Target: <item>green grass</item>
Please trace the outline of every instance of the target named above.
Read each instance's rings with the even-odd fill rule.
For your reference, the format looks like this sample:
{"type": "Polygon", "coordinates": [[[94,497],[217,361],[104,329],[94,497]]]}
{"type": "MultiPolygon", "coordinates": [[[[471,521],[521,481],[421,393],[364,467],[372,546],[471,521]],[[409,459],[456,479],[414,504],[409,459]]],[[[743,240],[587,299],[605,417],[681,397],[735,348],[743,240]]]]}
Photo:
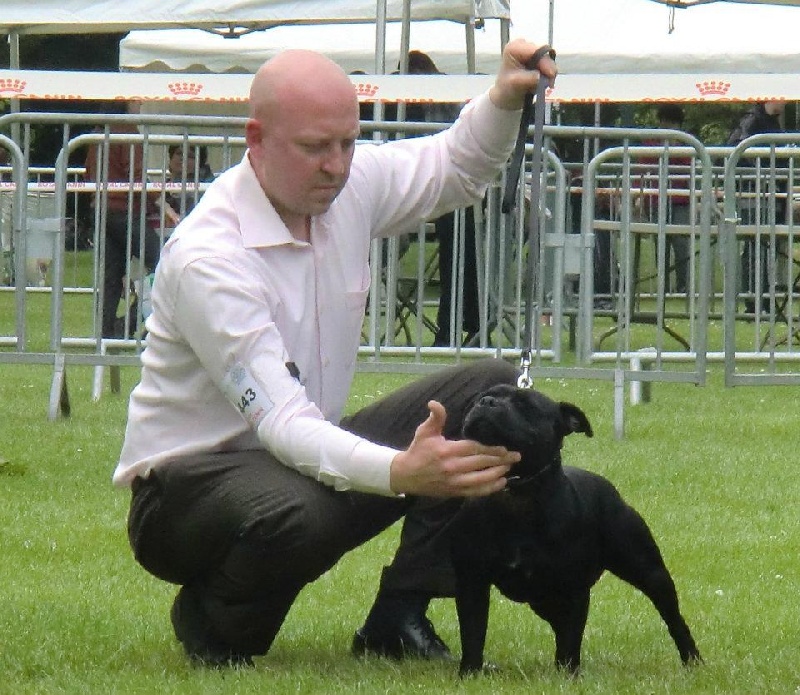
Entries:
{"type": "MultiPolygon", "coordinates": [[[[800,588],[800,523],[797,512],[798,397],[796,387],[723,388],[720,367],[714,364],[706,387],[654,383],[652,403],[626,409],[625,439],[613,439],[613,387],[609,382],[536,380],[536,386],[553,397],[573,401],[587,412],[597,432],[593,439],[571,436],[565,447],[565,460],[608,476],[649,521],[676,582],[684,611],[707,663],[699,668],[684,669],[660,619],[644,598],[613,577],[604,577],[595,589],[583,651],[583,676],[574,682],[553,670],[553,639],[548,628],[525,607],[494,596],[486,655],[504,669],[496,677],[458,681],[454,664],[397,663],[380,660],[357,661],[349,656],[349,641],[372,602],[382,566],[390,560],[398,540],[398,525],[349,555],[299,597],[271,651],[249,671],[202,671],[189,666],[171,632],[168,614],[175,588],[148,576],[133,560],[125,534],[128,492],[112,488],[110,480],[124,433],[127,397],[139,374],[135,368],[122,368],[122,393],[91,401],[93,370],[71,365],[67,371],[72,417],[51,423],[46,420],[51,374],[49,366],[0,366],[0,695],[262,693],[569,693],[588,694],[695,693],[800,695],[800,612],[797,598],[800,588]]],[[[409,379],[403,375],[358,373],[348,407],[355,410],[409,379]]],[[[27,304],[29,350],[47,350],[50,301],[46,294],[29,294],[27,304]]],[[[90,336],[90,295],[70,295],[65,300],[65,334],[90,336]]],[[[443,637],[458,652],[458,628],[452,601],[434,601],[430,614],[443,637]]],[[[0,335],[13,334],[13,295],[0,292],[0,335]]],[[[66,285],[89,285],[88,256],[78,256],[66,285]]],[[[635,325],[632,339],[635,348],[653,344],[653,326],[635,325]]],[[[709,329],[709,349],[721,349],[722,325],[714,320],[709,329]]],[[[746,348],[753,339],[743,323],[736,336],[746,348]]],[[[599,319],[596,336],[612,323],[599,319]]],[[[675,320],[671,325],[685,333],[687,325],[675,320]]],[[[604,349],[615,349],[615,339],[610,337],[604,349]]]]}
{"type": "MultiPolygon", "coordinates": [[[[654,384],[652,403],[626,410],[626,437],[618,441],[613,438],[613,395],[610,383],[537,380],[537,387],[554,397],[573,401],[587,412],[597,432],[593,439],[575,435],[566,441],[565,460],[607,475],[649,521],[678,587],[683,609],[707,663],[699,668],[684,669],[660,619],[646,600],[614,577],[604,577],[595,589],[584,645],[582,678],[574,682],[553,669],[553,640],[548,628],[525,607],[494,596],[486,656],[504,668],[498,676],[458,682],[455,665],[354,660],[347,651],[353,630],[359,626],[373,598],[382,566],[390,559],[397,542],[398,526],[345,557],[336,567],[300,595],[270,653],[248,671],[202,671],[188,665],[172,635],[167,614],[175,588],[148,576],[132,559],[125,534],[128,493],[111,487],[110,478],[122,440],[127,396],[138,374],[134,368],[123,368],[123,396],[105,393],[99,402],[91,402],[91,368],[72,367],[68,374],[73,416],[53,423],[46,421],[50,374],[48,367],[3,365],[0,387],[0,595],[0,694],[144,693],[433,693],[718,693],[791,695],[800,691],[800,610],[800,524],[797,511],[798,389],[779,387],[725,389],[716,373],[704,388],[678,384],[654,384]]],[[[380,374],[358,374],[349,406],[355,409],[404,382],[407,376],[380,374]]],[[[458,632],[452,600],[434,601],[430,613],[444,639],[458,651],[458,632]]]]}

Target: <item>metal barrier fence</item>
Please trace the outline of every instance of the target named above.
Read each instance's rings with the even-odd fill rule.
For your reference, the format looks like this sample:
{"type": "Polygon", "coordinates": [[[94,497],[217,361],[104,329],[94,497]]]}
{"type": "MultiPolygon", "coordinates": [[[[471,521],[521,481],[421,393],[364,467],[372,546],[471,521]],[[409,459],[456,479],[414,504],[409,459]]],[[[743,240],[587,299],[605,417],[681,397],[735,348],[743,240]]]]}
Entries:
{"type": "Polygon", "coordinates": [[[724,269],[725,380],[727,385],[800,384],[800,371],[793,367],[800,358],[800,256],[796,247],[795,204],[797,177],[796,161],[800,154],[800,133],[753,135],[732,149],[726,160],[724,172],[724,210],[720,230],[724,269]],[[745,365],[759,364],[759,372],[745,371],[745,365]]]}
{"type": "MultiPolygon", "coordinates": [[[[26,163],[23,153],[14,141],[0,134],[0,148],[10,159],[10,190],[2,193],[2,204],[0,208],[0,256],[3,274],[13,291],[13,318],[9,323],[6,336],[0,331],[0,345],[13,347],[18,355],[26,351],[26,304],[25,277],[26,273],[28,238],[26,221],[25,186],[27,179],[26,163]]],[[[0,361],[4,354],[0,351],[0,361]]]]}
{"type": "MultiPolygon", "coordinates": [[[[460,359],[484,354],[516,359],[532,348],[534,377],[604,379],[615,383],[615,430],[622,436],[624,389],[663,380],[703,384],[708,359],[724,361],[729,384],[750,382],[736,378],[737,360],[756,357],[772,364],[794,356],[796,281],[770,284],[771,330],[785,320],[790,336],[779,356],[778,339],[764,341],[763,318],[750,319],[736,310],[737,284],[731,275],[733,250],[746,234],[786,238],[788,257],[793,259],[793,225],[769,224],[752,232],[737,224],[735,199],[741,200],[746,179],[756,188],[746,194],[774,211],[776,197],[794,189],[793,149],[774,147],[797,139],[773,136],[733,148],[706,148],[693,137],[678,131],[547,126],[541,202],[529,201],[531,149],[527,151],[513,216],[499,212],[505,176],[498,177],[481,204],[455,214],[447,241],[433,221],[403,237],[373,242],[372,283],[363,330],[359,369],[419,372],[434,368],[426,358],[432,354],[460,359]],[[578,164],[562,162],[558,143],[571,139],[586,144],[601,139],[605,148],[578,164]],[[724,282],[725,346],[717,332],[709,337],[709,318],[722,294],[718,279],[724,282]],[[731,347],[754,331],[761,345],[745,355],[731,347]],[[722,273],[712,250],[718,237],[728,260],[722,273]],[[531,215],[539,215],[539,238],[528,239],[527,226],[531,215]],[[760,159],[745,171],[737,160],[752,153],[760,159]],[[711,228],[714,214],[724,218],[719,230],[711,228]],[[532,345],[524,345],[529,320],[532,345]],[[441,270],[454,268],[451,282],[441,270]]],[[[93,397],[100,398],[106,370],[115,390],[119,366],[139,364],[150,269],[134,260],[146,256],[147,234],[156,234],[161,245],[172,229],[162,213],[148,218],[148,201],[174,202],[177,214],[185,214],[209,184],[195,181],[200,168],[169,175],[169,148],[178,147],[183,155],[207,151],[218,173],[236,162],[244,149],[242,118],[166,116],[122,116],[98,118],[52,114],[17,114],[0,120],[0,125],[58,124],[63,130],[63,148],[54,167],[27,170],[29,137],[23,137],[23,150],[7,139],[0,140],[14,159],[2,191],[13,196],[12,217],[23,241],[38,233],[49,234],[52,262],[28,283],[20,244],[13,247],[15,324],[0,323],[0,361],[53,364],[50,418],[69,408],[65,367],[69,363],[95,367],[93,397]],[[110,193],[124,196],[125,275],[116,334],[104,331],[101,318],[107,301],[103,279],[106,268],[110,193]],[[31,293],[50,293],[49,344],[26,342],[25,299],[31,293]],[[140,148],[145,166],[138,173],[131,164],[123,181],[108,181],[108,154],[111,147],[140,148]],[[25,193],[49,194],[52,211],[29,216],[25,193]],[[91,147],[98,178],[92,182],[72,163],[91,147]],[[99,132],[74,136],[69,128],[100,120],[99,132]],[[91,211],[80,233],[77,209],[91,211]],[[113,131],[121,124],[139,132],[124,134],[113,131]],[[70,224],[77,228],[66,244],[70,224]]],[[[433,132],[445,124],[363,122],[363,133],[377,140],[433,132]]]]}

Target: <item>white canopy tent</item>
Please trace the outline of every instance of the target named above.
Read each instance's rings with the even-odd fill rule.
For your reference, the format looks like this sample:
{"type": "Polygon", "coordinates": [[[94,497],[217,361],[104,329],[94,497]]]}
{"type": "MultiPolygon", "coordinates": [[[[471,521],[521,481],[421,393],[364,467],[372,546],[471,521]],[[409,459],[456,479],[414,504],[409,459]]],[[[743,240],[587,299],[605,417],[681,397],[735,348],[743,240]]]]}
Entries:
{"type": "MultiPolygon", "coordinates": [[[[800,31],[800,11],[787,5],[800,5],[800,0],[772,0],[768,3],[720,0],[694,7],[691,12],[679,12],[673,31],[669,31],[669,11],[657,0],[536,0],[515,0],[526,7],[513,10],[512,32],[523,32],[530,38],[544,38],[551,20],[550,13],[552,4],[554,33],[551,41],[557,50],[560,74],[599,74],[606,75],[699,73],[800,74],[800,51],[797,44],[800,31]]],[[[121,68],[126,69],[145,69],[160,62],[171,70],[183,71],[193,65],[211,72],[240,71],[242,62],[257,60],[259,51],[269,52],[272,46],[302,45],[334,50],[347,54],[343,44],[363,52],[365,34],[356,27],[347,27],[347,41],[337,40],[338,28],[318,27],[274,29],[246,37],[248,41],[226,41],[197,32],[133,32],[121,44],[121,68]]],[[[430,29],[421,23],[413,27],[412,38],[422,33],[420,50],[458,53],[458,26],[443,27],[441,23],[430,29]]],[[[499,43],[488,29],[475,35],[481,39],[481,57],[493,59],[499,43]]],[[[464,72],[461,68],[445,72],[464,72]]]]}
{"type": "Polygon", "coordinates": [[[385,72],[385,32],[388,22],[401,21],[403,26],[403,46],[407,46],[408,34],[411,21],[449,20],[460,23],[465,29],[465,50],[472,63],[474,51],[474,25],[490,18],[502,20],[507,34],[507,23],[510,17],[509,0],[361,0],[227,0],[223,3],[206,0],[136,0],[135,7],[117,0],[4,0],[0,18],[0,32],[11,36],[11,68],[19,68],[18,37],[23,34],[118,32],[141,29],[199,29],[229,37],[233,37],[282,25],[367,23],[374,26],[373,56],[375,72],[385,72]]]}
{"type": "MultiPolygon", "coordinates": [[[[367,24],[355,24],[344,27],[336,25],[284,26],[251,33],[234,40],[197,30],[169,30],[133,31],[120,42],[120,67],[122,71],[213,73],[254,73],[264,61],[286,48],[306,47],[320,51],[335,61],[348,73],[358,70],[372,74],[375,66],[375,27],[367,24]]],[[[428,53],[441,71],[450,74],[461,74],[469,72],[465,43],[465,29],[463,25],[449,21],[413,22],[410,31],[409,47],[428,53]]],[[[494,74],[499,66],[502,46],[500,22],[490,19],[481,30],[475,30],[475,72],[494,74]]],[[[396,22],[387,25],[385,54],[387,71],[392,72],[400,62],[402,26],[396,22]]]]}
{"type": "MultiPolygon", "coordinates": [[[[560,75],[548,98],[561,102],[677,100],[681,101],[800,99],[800,51],[796,48],[800,26],[800,8],[726,2],[708,3],[678,15],[670,32],[670,11],[656,0],[551,0],[518,0],[512,11],[511,34],[522,33],[532,38],[544,35],[553,21],[553,44],[557,50],[560,75]]],[[[269,30],[253,36],[242,52],[234,42],[186,33],[178,43],[177,32],[133,32],[121,44],[121,66],[125,69],[167,68],[224,71],[250,66],[249,72],[276,47],[293,45],[319,47],[351,69],[360,67],[348,60],[358,50],[359,40],[348,31],[347,51],[313,35],[314,30],[328,31],[328,27],[298,27],[269,30]]],[[[416,44],[415,34],[424,28],[424,23],[412,30],[412,46],[429,51],[445,73],[462,72],[445,57],[451,50],[458,62],[458,43],[434,32],[432,43],[416,44]]],[[[486,49],[476,51],[481,72],[493,73],[495,37],[487,37],[486,49]]],[[[460,100],[466,96],[453,78],[437,92],[445,98],[460,100]]],[[[381,87],[377,96],[402,98],[386,88],[385,79],[371,77],[370,82],[381,87]]],[[[475,89],[483,88],[484,82],[475,82],[475,89]]]]}
{"type": "MultiPolygon", "coordinates": [[[[795,76],[800,73],[800,51],[797,46],[800,29],[800,11],[795,7],[723,2],[709,3],[675,15],[674,27],[670,32],[670,10],[657,3],[640,0],[554,0],[553,43],[558,51],[558,63],[563,73],[639,74],[714,73],[782,74],[795,76]]],[[[545,25],[549,20],[549,8],[543,3],[530,15],[535,23],[545,25]]]]}
{"type": "Polygon", "coordinates": [[[654,0],[652,1],[678,8],[683,8],[696,6],[718,2],[726,2],[748,4],[767,4],[771,5],[800,6],[800,0],[654,0]]]}
{"type": "MultiPolygon", "coordinates": [[[[112,33],[141,29],[197,28],[226,33],[262,29],[281,24],[301,24],[375,22],[381,2],[374,0],[229,0],[214,2],[207,0],[135,0],[134,4],[114,0],[3,0],[0,15],[0,34],[41,34],[105,32],[112,33]]],[[[415,20],[448,19],[465,23],[474,18],[509,18],[509,0],[414,0],[410,4],[410,17],[415,20]]],[[[386,0],[386,20],[402,21],[406,0],[386,0]]]]}
{"type": "MultiPolygon", "coordinates": [[[[536,39],[545,34],[550,21],[549,12],[554,7],[552,44],[557,48],[560,76],[548,98],[564,102],[639,102],[651,100],[679,101],[800,99],[800,53],[797,49],[800,8],[729,2],[706,3],[676,14],[674,30],[669,31],[669,7],[647,0],[518,0],[524,23],[510,29],[536,39]]],[[[198,100],[229,102],[245,100],[249,81],[244,75],[134,74],[109,76],[101,73],[23,73],[0,70],[0,95],[30,98],[138,98],[161,101],[198,100]]],[[[413,85],[384,76],[367,75],[361,82],[362,96],[384,99],[442,98],[460,102],[485,88],[486,79],[473,76],[417,78],[413,85]]],[[[373,8],[376,0],[325,0],[321,2],[264,2],[229,2],[228,6],[248,5],[314,8],[332,10],[325,21],[333,21],[333,7],[351,3],[373,8]]],[[[30,0],[5,0],[0,30],[13,18],[32,12],[30,0]]],[[[60,0],[59,5],[107,6],[120,13],[117,1],[60,0]]],[[[453,10],[473,3],[429,0],[431,4],[453,10]]],[[[511,4],[506,0],[499,5],[477,2],[478,8],[502,11],[511,4]]],[[[236,54],[237,41],[231,39],[229,61],[233,67],[242,60],[236,54]]],[[[194,6],[200,3],[162,0],[159,5],[194,6]]],[[[413,0],[414,16],[428,1],[413,0]]],[[[139,4],[155,9],[157,3],[147,0],[139,4]]],[[[393,0],[388,5],[399,6],[401,0],[393,0]]],[[[127,24],[136,26],[135,16],[127,24]]],[[[23,31],[33,30],[18,23],[23,31]]]]}

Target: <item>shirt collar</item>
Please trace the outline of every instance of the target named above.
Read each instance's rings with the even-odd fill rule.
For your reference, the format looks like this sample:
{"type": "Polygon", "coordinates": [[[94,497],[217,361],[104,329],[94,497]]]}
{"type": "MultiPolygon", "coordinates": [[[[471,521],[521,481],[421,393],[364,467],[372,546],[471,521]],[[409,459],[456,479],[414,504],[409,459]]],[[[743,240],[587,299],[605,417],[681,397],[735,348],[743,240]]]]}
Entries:
{"type": "Polygon", "coordinates": [[[240,222],[240,228],[244,248],[252,248],[285,245],[305,246],[307,242],[300,242],[293,237],[262,189],[246,152],[240,165],[241,173],[235,203],[240,222]]]}

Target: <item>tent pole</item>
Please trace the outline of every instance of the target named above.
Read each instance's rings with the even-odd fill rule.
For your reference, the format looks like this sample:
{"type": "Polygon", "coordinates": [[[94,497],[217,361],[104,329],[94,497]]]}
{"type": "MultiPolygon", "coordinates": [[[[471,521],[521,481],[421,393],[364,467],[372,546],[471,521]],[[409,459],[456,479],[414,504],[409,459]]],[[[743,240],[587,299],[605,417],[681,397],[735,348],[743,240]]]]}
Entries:
{"type": "MultiPolygon", "coordinates": [[[[408,74],[408,55],[410,48],[411,0],[404,0],[402,9],[400,53],[398,70],[400,74],[404,75],[408,74]]],[[[397,121],[404,121],[406,117],[406,104],[402,101],[398,101],[396,110],[397,116],[397,121]]]]}
{"type": "MultiPolygon", "coordinates": [[[[387,0],[376,0],[376,26],[375,59],[375,75],[381,75],[386,74],[386,35],[387,13],[387,0]]],[[[376,100],[373,105],[373,119],[377,121],[383,120],[384,112],[384,108],[383,104],[380,100],[376,100]]],[[[380,139],[380,133],[376,132],[372,135],[376,139],[380,139]]]]}
{"type": "Polygon", "coordinates": [[[401,74],[408,74],[408,55],[410,48],[410,35],[411,13],[411,0],[404,0],[402,11],[401,34],[400,59],[399,70],[401,74]]]}
{"type": "Polygon", "coordinates": [[[386,74],[386,35],[387,13],[387,0],[376,0],[376,38],[375,61],[375,74],[386,74]]]}
{"type": "Polygon", "coordinates": [[[470,74],[476,74],[476,60],[475,37],[475,29],[474,18],[472,18],[465,24],[466,44],[467,66],[467,72],[470,74]]]}
{"type": "MultiPolygon", "coordinates": [[[[8,36],[10,51],[10,69],[15,70],[20,70],[20,48],[19,35],[18,31],[12,30],[8,36]]],[[[20,134],[20,127],[19,123],[13,123],[11,127],[11,136],[15,143],[21,147],[20,134]]],[[[11,97],[9,101],[9,108],[11,114],[20,113],[20,99],[11,97]]]]}

